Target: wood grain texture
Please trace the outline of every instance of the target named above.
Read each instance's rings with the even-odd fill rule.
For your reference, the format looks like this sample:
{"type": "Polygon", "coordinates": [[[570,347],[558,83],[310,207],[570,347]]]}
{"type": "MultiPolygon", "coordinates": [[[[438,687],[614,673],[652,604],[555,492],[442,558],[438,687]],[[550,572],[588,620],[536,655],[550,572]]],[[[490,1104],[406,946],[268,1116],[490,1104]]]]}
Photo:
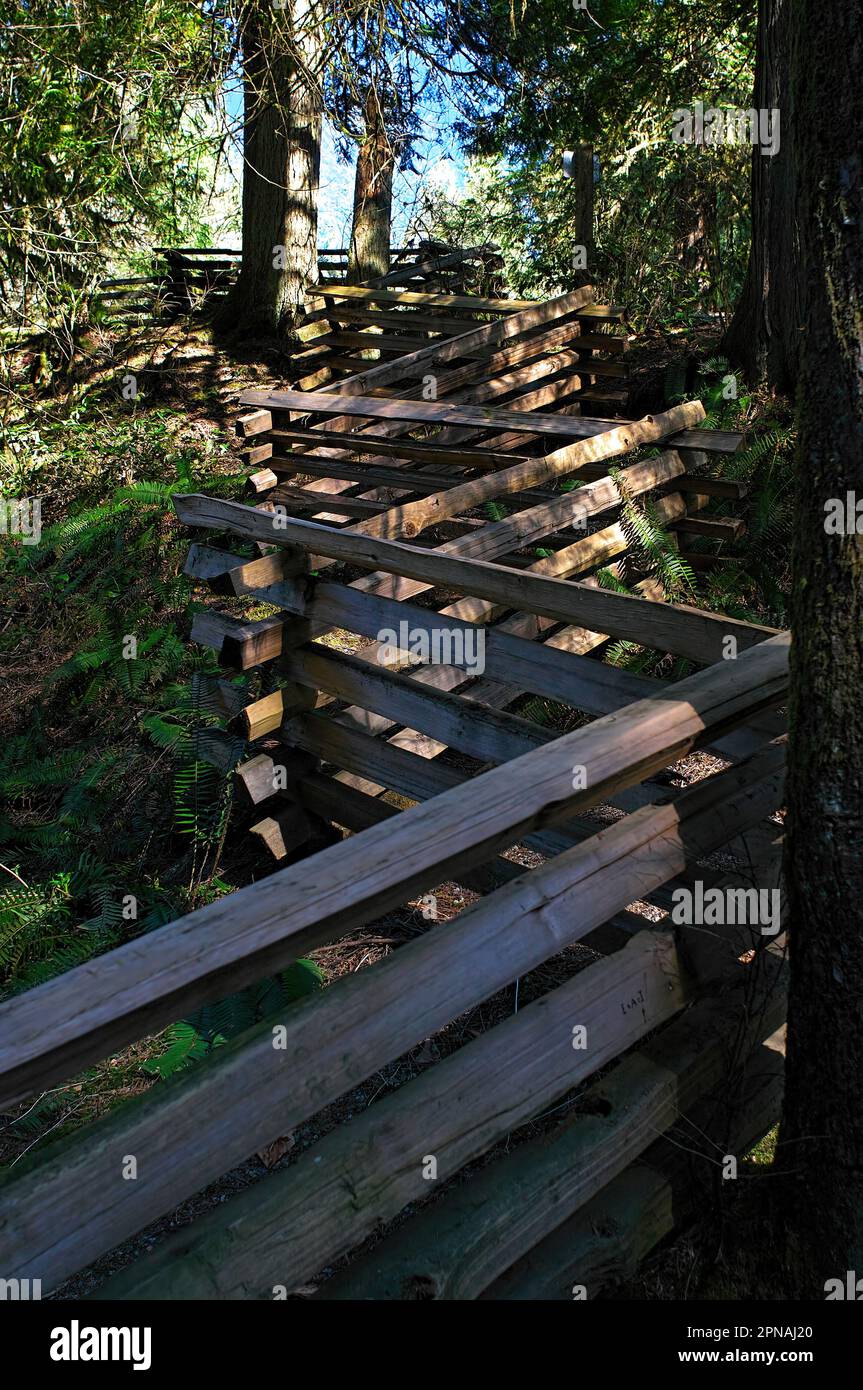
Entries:
{"type": "Polygon", "coordinates": [[[462,557],[465,549],[473,543],[473,536],[431,552],[400,543],[326,528],[315,523],[284,517],[278,518],[276,528],[272,517],[242,505],[194,495],[174,497],[175,510],[185,524],[230,530],[245,536],[277,543],[281,540],[307,544],[315,553],[373,568],[384,568],[390,575],[401,575],[492,600],[506,608],[523,609],[689,657],[698,662],[719,661],[728,651],[726,639],[732,636],[739,649],[748,649],[772,634],[772,630],[697,609],[654,602],[462,557]],[[456,556],[446,552],[456,544],[462,553],[456,556]]]}
{"type": "Polygon", "coordinates": [[[183,1015],[184,1010],[263,976],[324,941],[404,901],[415,889],[440,881],[459,866],[480,863],[527,832],[595,804],[676,759],[720,729],[731,727],[782,698],[787,685],[788,634],[782,634],[653,698],[637,702],[408,811],[384,840],[373,829],[324,851],[306,864],[296,865],[130,943],[0,1006],[0,1096],[3,1104],[70,1074],[112,1050],[183,1015]],[[573,787],[573,766],[584,767],[586,786],[573,787]],[[46,1037],[45,1012],[57,1021],[46,1037]]]}
{"type": "MultiPolygon", "coordinates": [[[[781,794],[781,750],[769,749],[748,764],[698,785],[671,806],[646,807],[476,905],[447,926],[441,925],[372,970],[355,975],[285,1014],[286,1050],[274,1051],[269,1027],[223,1049],[206,1064],[81,1134],[20,1178],[0,1188],[0,1225],[10,1273],[31,1273],[51,1284],[204,1184],[256,1146],[297,1123],[452,1018],[598,926],[639,893],[675,874],[690,856],[711,851],[744,825],[757,822],[781,794]],[[119,1178],[122,1154],[149,1155],[133,1188],[119,1178]]],[[[405,812],[380,835],[375,827],[216,905],[244,931],[244,905],[272,890],[283,911],[303,911],[302,882],[331,883],[335,864],[347,855],[379,874],[380,854],[371,866],[369,844],[395,845],[396,855],[417,836],[399,834],[410,817],[420,821],[446,798],[440,796],[417,812],[405,812]]],[[[98,961],[99,971],[118,983],[116,951],[98,961]]],[[[211,908],[185,921],[204,918],[204,939],[213,941],[211,908]]],[[[354,914],[332,925],[335,936],[357,922],[354,914]]]]}

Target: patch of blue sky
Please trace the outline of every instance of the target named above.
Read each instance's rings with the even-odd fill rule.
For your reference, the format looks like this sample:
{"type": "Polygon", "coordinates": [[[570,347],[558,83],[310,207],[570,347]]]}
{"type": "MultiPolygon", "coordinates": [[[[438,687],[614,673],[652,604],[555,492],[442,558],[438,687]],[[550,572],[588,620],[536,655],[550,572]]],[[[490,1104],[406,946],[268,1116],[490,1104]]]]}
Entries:
{"type": "MultiPolygon", "coordinates": [[[[418,113],[420,121],[408,167],[396,169],[393,182],[392,246],[402,245],[413,224],[425,190],[440,189],[451,199],[457,199],[464,190],[468,169],[468,161],[456,138],[454,126],[459,114],[455,107],[444,97],[432,103],[421,101],[418,113]]],[[[344,150],[344,144],[331,122],[325,121],[323,130],[319,204],[319,246],[347,246],[351,227],[356,149],[344,150]]],[[[242,167],[242,83],[235,78],[224,89],[225,110],[231,135],[225,150],[227,164],[222,185],[225,197],[235,203],[235,234],[227,226],[223,234],[227,244],[239,245],[239,203],[242,167]]]]}

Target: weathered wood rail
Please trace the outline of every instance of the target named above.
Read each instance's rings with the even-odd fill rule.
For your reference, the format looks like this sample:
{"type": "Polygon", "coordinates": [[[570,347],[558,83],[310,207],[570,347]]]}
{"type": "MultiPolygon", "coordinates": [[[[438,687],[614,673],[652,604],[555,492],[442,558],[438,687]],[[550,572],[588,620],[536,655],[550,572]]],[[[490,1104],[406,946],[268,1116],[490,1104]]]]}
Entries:
{"type": "Polygon", "coordinates": [[[0,1239],[5,1277],[41,1278],[46,1291],[144,1228],[278,1136],[290,1133],[480,1004],[553,961],[552,986],[415,1074],[239,1195],[232,1196],[108,1280],[101,1294],[126,1298],[271,1298],[305,1285],[345,1254],[354,1256],[316,1295],[325,1298],[569,1298],[575,1283],[594,1296],[660,1240],[715,1170],[716,1153],[740,1155],[775,1122],[781,1085],[774,1047],[785,1014],[782,939],[747,920],[709,927],[668,916],[679,889],[776,887],[782,795],[789,635],[667,600],[653,575],[643,573],[624,509],[644,495],[668,527],[737,494],[705,472],[707,455],[735,449],[740,439],[703,430],[697,401],[636,422],[586,417],[567,389],[538,403],[566,350],[569,377],[580,377],[579,335],[622,320],[584,290],[509,313],[365,370],[323,392],[248,393],[239,425],[255,469],[256,506],[191,495],[174,499],[179,520],[195,530],[185,572],[213,597],[191,635],[217,651],[227,678],[213,684],[226,727],[203,732],[198,755],[234,772],[248,819],[274,871],[241,890],[0,1006],[0,1103],[7,1107],[210,1002],[453,882],[472,890],[469,903],[449,921],[423,924],[405,946],[273,1017],[183,1074],[40,1156],[0,1186],[0,1239]],[[598,660],[611,636],[689,662],[693,673],[672,682],[598,660]],[[709,748],[722,769],[683,787],[674,773],[681,757],[709,748]],[[565,706],[567,733],[535,721],[526,694],[565,706]],[[512,1146],[502,1141],[565,1102],[565,1118],[512,1146]],[[623,564],[634,594],[603,587],[596,572],[623,564]],[[331,844],[309,855],[310,836],[325,822],[331,844]],[[696,1172],[673,1144],[683,1126],[696,1172]],[[125,1156],[137,1157],[138,1179],[123,1180],[125,1156]],[[422,395],[428,374],[436,377],[436,400],[422,395]]]}
{"type": "MultiPolygon", "coordinates": [[[[207,308],[224,296],[234,282],[242,262],[242,251],[236,248],[156,247],[153,252],[153,264],[150,274],[103,280],[93,298],[107,321],[128,324],[157,321],[169,323],[182,316],[207,308]]],[[[394,248],[391,252],[391,270],[375,284],[383,286],[468,293],[472,289],[480,292],[495,281],[501,261],[496,247],[454,248],[438,243],[423,242],[413,247],[394,248]]],[[[323,285],[339,284],[347,269],[346,248],[319,248],[318,259],[323,285]]]]}
{"type": "MultiPolygon", "coordinates": [[[[305,313],[297,328],[303,345],[293,354],[289,380],[299,390],[308,391],[339,384],[373,363],[389,362],[507,316],[536,311],[536,303],[504,296],[500,284],[500,257],[494,245],[458,249],[427,241],[415,247],[394,249],[390,273],[376,280],[348,286],[342,277],[347,267],[345,248],[320,249],[321,282],[309,287],[305,313]]],[[[568,394],[568,406],[585,401],[612,414],[625,414],[629,377],[627,350],[633,340],[622,311],[605,307],[601,312],[586,302],[576,351],[572,345],[574,327],[564,314],[543,341],[545,361],[525,361],[526,341],[518,354],[511,345],[507,361],[517,370],[492,387],[493,362],[489,364],[488,395],[474,394],[477,402],[503,392],[523,394],[526,410],[556,399],[555,379],[566,380],[577,365],[582,378],[568,394]],[[550,379],[546,393],[524,389],[541,374],[550,379]]],[[[104,281],[95,298],[108,322],[132,327],[153,322],[168,324],[190,313],[209,310],[233,285],[241,260],[240,251],[215,248],[156,248],[153,272],[146,276],[104,281]]]]}

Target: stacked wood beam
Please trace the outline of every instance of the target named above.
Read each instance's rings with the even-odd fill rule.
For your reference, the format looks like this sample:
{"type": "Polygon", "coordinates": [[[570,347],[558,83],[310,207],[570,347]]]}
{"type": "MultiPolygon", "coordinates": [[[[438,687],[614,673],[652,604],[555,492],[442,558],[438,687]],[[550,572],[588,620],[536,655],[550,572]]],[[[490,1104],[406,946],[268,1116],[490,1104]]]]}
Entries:
{"type": "MultiPolygon", "coordinates": [[[[242,251],[235,248],[156,247],[150,274],[102,280],[93,301],[102,308],[104,319],[113,323],[173,322],[177,318],[212,305],[223,298],[235,280],[242,262],[242,251]]],[[[488,282],[500,260],[496,247],[453,248],[431,243],[421,243],[414,247],[392,249],[390,272],[379,282],[381,287],[448,291],[466,294],[488,282]]],[[[318,255],[322,286],[340,285],[347,268],[346,248],[319,248],[318,255]]],[[[335,358],[334,347],[354,347],[348,343],[324,344],[335,358]]],[[[313,301],[312,309],[323,302],[318,298],[313,301]]],[[[310,310],[310,323],[316,319],[310,310]]]]}
{"type": "Polygon", "coordinates": [[[306,1286],[343,1254],[356,1256],[319,1298],[563,1298],[578,1283],[593,1297],[672,1229],[669,1208],[693,1210],[693,1179],[663,1135],[689,1123],[735,1154],[759,1138],[776,1118],[781,1080],[759,1060],[785,1016],[782,943],[740,923],[705,932],[631,910],[648,901],[665,914],[678,887],[775,884],[783,784],[789,634],[667,600],[652,574],[639,574],[624,504],[650,495],[656,517],[681,529],[737,493],[705,470],[705,459],[741,441],[704,430],[697,401],[639,421],[587,416],[565,388],[538,401],[536,394],[582,373],[579,340],[605,322],[588,287],[546,304],[518,306],[312,392],[247,393],[239,426],[257,474],[254,506],[194,495],[174,498],[178,518],[194,531],[185,571],[211,600],[191,632],[235,679],[217,682],[227,727],[208,731],[198,755],[234,772],[267,873],[255,883],[0,1007],[0,1105],[60,1083],[125,1045],[456,880],[472,890],[471,902],[449,921],[426,926],[389,957],[288,1008],[174,1082],[86,1129],[0,1188],[7,1277],[41,1277],[45,1291],[188,1199],[254,1150],[293,1130],[471,1010],[553,960],[556,984],[313,1143],[298,1159],[226,1201],[106,1283],[106,1298],[266,1298],[306,1286]],[[689,663],[693,673],[671,684],[598,660],[612,637],[689,663]],[[722,770],[689,786],[675,785],[679,759],[700,748],[717,755],[722,770]],[[563,707],[566,734],[536,720],[526,695],[563,707]],[[537,1122],[537,1134],[471,1172],[507,1135],[537,1122]],[[596,572],[626,563],[632,594],[604,586],[596,572]],[[139,1179],[119,1190],[122,1154],[137,1155],[139,1179]],[[308,855],[309,836],[323,822],[332,827],[329,847],[308,855]],[[597,1235],[596,1214],[611,1212],[618,1238],[597,1235]],[[730,1091],[741,1099],[731,1126],[718,1122],[730,1091]],[[585,969],[565,964],[577,944],[594,952],[585,969]],[[720,871],[705,861],[720,848],[738,862],[720,871]],[[545,1132],[541,1116],[563,1106],[564,1121],[545,1132]],[[359,1248],[372,1231],[383,1235],[370,1255],[359,1248]]]}
{"type": "MultiPolygon", "coordinates": [[[[360,972],[279,1018],[285,1046],[275,1051],[269,1024],[171,1087],[87,1130],[0,1193],[7,1260],[14,1274],[41,1276],[49,1287],[203,1186],[249,1151],[289,1129],[464,1010],[577,940],[586,941],[653,879],[668,880],[696,853],[710,853],[781,801],[782,746],[774,744],[663,806],[647,805],[475,904],[446,927],[438,925],[380,965],[360,972]],[[113,1194],[122,1153],[138,1155],[140,1179],[118,1198],[113,1194]],[[171,1163],[151,1161],[168,1141],[171,1163]]],[[[684,1094],[668,1069],[681,1061],[676,1036],[656,1064],[656,1083],[644,1093],[644,1122],[631,1129],[631,1102],[619,1101],[621,1142],[600,1143],[608,1125],[587,1124],[596,1156],[589,1165],[566,1165],[579,1180],[561,1216],[595,1195],[689,1106],[721,1080],[727,1040],[745,1023],[754,1046],[781,1022],[781,966],[768,970],[770,989],[754,1009],[738,942],[730,939],[709,970],[691,968],[688,941],[646,924],[631,940],[502,1028],[493,1030],[366,1113],[363,1135],[342,1131],[262,1190],[231,1199],[175,1243],[136,1265],[107,1293],[141,1297],[271,1297],[273,1283],[295,1287],[406,1204],[424,1197],[423,1156],[436,1153],[446,1176],[693,1002],[711,975],[724,983],[720,1008],[712,1000],[683,1014],[694,1068],[684,1094]],[[597,1033],[585,1056],[571,1049],[573,1017],[597,1033]],[[357,1199],[344,1208],[341,1162],[355,1165],[357,1199]],[[469,1106],[469,1124],[453,1106],[459,1094],[469,1106]],[[368,1193],[359,1155],[369,1153],[368,1193]],[[293,1219],[304,1208],[315,1221],[293,1219]],[[512,1058],[526,1058],[513,1076],[512,1058]]],[[[784,695],[787,683],[787,637],[781,635],[642,702],[499,767],[328,849],[3,1006],[0,1035],[16,1044],[0,1070],[3,1103],[60,1079],[192,1007],[341,935],[465,864],[477,864],[534,828],[558,822],[784,695]],[[587,787],[573,787],[572,768],[591,768],[587,787]],[[56,1022],[46,1037],[45,1009],[56,1022]]],[[[476,1297],[501,1270],[498,1258],[460,1286],[457,1297],[476,1297]]],[[[549,1230],[548,1217],[506,1250],[509,1263],[549,1230]]],[[[623,1098],[644,1071],[625,1062],[620,1078],[623,1098]]]]}

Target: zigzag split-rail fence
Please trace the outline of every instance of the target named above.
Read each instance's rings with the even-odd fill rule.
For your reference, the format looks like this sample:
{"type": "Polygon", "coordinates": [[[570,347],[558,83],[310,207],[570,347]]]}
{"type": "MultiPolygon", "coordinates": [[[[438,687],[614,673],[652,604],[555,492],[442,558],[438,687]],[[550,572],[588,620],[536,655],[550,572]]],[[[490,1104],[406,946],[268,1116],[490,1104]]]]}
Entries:
{"type": "MultiPolygon", "coordinates": [[[[181,318],[216,308],[235,282],[242,263],[242,250],[235,248],[158,247],[153,250],[150,273],[102,279],[92,297],[92,305],[101,321],[118,328],[154,323],[170,324],[181,318]]],[[[419,241],[416,245],[391,249],[389,272],[368,284],[413,290],[482,295],[498,290],[503,262],[497,247],[490,245],[472,248],[453,247],[437,241],[419,241]]],[[[317,257],[323,284],[336,283],[348,271],[347,248],[318,248],[317,257]]]]}
{"type": "MultiPolygon", "coordinates": [[[[46,1291],[135,1236],[265,1146],[335,1112],[271,1172],[158,1241],[100,1287],[104,1298],[274,1298],[299,1290],[318,1298],[558,1299],[600,1294],[705,1202],[730,1155],[739,1158],[775,1123],[781,1096],[785,973],[780,922],[766,930],[744,911],[707,926],[675,905],[776,889],[780,846],[789,634],[668,601],[648,574],[628,593],[602,586],[595,573],[637,562],[623,507],[647,494],[672,534],[725,538],[738,524],[717,512],[740,492],[714,465],[741,440],[704,429],[698,401],[630,422],[579,414],[584,360],[616,361],[623,311],[593,304],[590,288],[508,311],[317,392],[249,392],[239,422],[262,493],[249,505],[196,495],[175,497],[177,517],[195,531],[185,570],[211,597],[191,636],[220,652],[222,726],[201,730],[198,754],[234,774],[261,852],[273,869],[254,883],[2,1005],[1,1106],[59,1084],[121,1048],[410,904],[433,904],[441,885],[460,886],[464,907],[446,920],[426,920],[414,906],[413,932],[386,957],[349,973],[44,1153],[3,1184],[0,1217],[3,1275],[41,1279],[46,1291]],[[648,678],[601,659],[613,640],[689,664],[683,679],[648,678]],[[697,749],[711,773],[683,786],[674,768],[697,749]],[[565,712],[564,733],[531,716],[537,700],[565,712]],[[467,1015],[476,1023],[453,1040],[447,1028],[467,1015]],[[137,1180],[123,1180],[128,1155],[137,1160],[137,1180]]],[[[386,292],[347,296],[361,306],[386,301],[386,292]]]]}

